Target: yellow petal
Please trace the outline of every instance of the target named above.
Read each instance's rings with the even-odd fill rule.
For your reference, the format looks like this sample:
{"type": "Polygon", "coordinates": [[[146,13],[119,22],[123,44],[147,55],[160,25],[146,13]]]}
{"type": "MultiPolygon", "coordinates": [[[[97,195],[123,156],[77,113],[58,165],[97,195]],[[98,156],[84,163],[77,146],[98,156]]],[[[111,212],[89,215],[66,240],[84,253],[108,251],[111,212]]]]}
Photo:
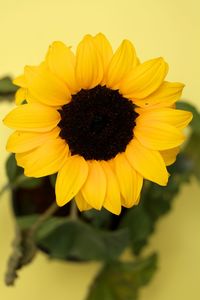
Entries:
{"type": "Polygon", "coordinates": [[[70,102],[71,96],[66,84],[60,80],[52,73],[48,70],[45,64],[41,64],[40,66],[36,67],[31,67],[29,66],[25,67],[25,74],[27,82],[28,89],[29,89],[31,94],[42,103],[51,106],[60,106],[70,102]]]}
{"type": "Polygon", "coordinates": [[[37,97],[33,95],[29,89],[26,89],[26,99],[27,103],[37,103],[42,104],[41,101],[38,100],[37,97]]]}
{"type": "Polygon", "coordinates": [[[106,86],[111,88],[114,89],[118,89],[119,85],[119,84],[130,71],[130,70],[135,69],[138,63],[138,61],[134,47],[130,41],[126,40],[124,40],[116,51],[112,58],[107,71],[105,79],[106,86]]]}
{"type": "Polygon", "coordinates": [[[143,177],[137,172],[132,168],[125,155],[123,154],[119,154],[115,157],[114,162],[115,171],[120,187],[120,189],[122,197],[122,205],[128,208],[133,206],[133,205],[138,203],[138,201],[143,183],[143,177]]]}
{"type": "Polygon", "coordinates": [[[167,184],[168,180],[168,172],[167,172],[165,164],[161,155],[158,151],[152,150],[149,149],[141,145],[137,140],[138,139],[134,139],[127,147],[126,151],[125,152],[127,158],[132,167],[145,178],[149,180],[157,183],[157,184],[165,186],[167,184]]]}
{"type": "Polygon", "coordinates": [[[69,88],[71,93],[76,93],[79,89],[76,82],[75,77],[75,57],[72,51],[64,43],[60,42],[54,42],[49,48],[46,59],[48,63],[48,65],[52,73],[53,73],[59,78],[66,83],[69,88]]]}
{"type": "Polygon", "coordinates": [[[184,84],[180,83],[168,82],[163,82],[160,87],[146,98],[141,100],[134,100],[134,103],[138,106],[147,108],[151,108],[152,106],[157,108],[164,107],[168,107],[172,106],[175,102],[179,100],[181,96],[183,88],[184,88],[184,84]]]}
{"type": "Polygon", "coordinates": [[[23,153],[17,153],[16,158],[18,165],[24,167],[25,171],[25,175],[29,177],[40,177],[49,175],[57,172],[62,167],[64,163],[67,158],[69,149],[65,141],[59,138],[57,139],[53,139],[49,140],[45,143],[37,148],[31,151],[23,153]]]}
{"type": "Polygon", "coordinates": [[[76,195],[75,200],[78,207],[80,211],[84,211],[88,210],[92,208],[85,200],[81,192],[79,191],[80,192],[76,195]]]}
{"type": "Polygon", "coordinates": [[[105,174],[107,183],[105,199],[103,205],[107,210],[117,215],[119,215],[121,211],[121,201],[119,183],[118,185],[117,179],[108,162],[104,161],[100,161],[101,165],[105,174]]]}
{"type": "Polygon", "coordinates": [[[77,195],[85,181],[86,181],[88,173],[88,167],[87,163],[83,157],[76,155],[75,155],[68,158],[63,167],[59,172],[57,177],[55,189],[56,191],[56,199],[58,206],[62,206],[69,202],[71,199],[77,195]]]}
{"type": "Polygon", "coordinates": [[[8,140],[6,148],[9,152],[19,153],[26,152],[35,148],[41,145],[50,139],[57,138],[59,134],[60,130],[57,126],[56,128],[49,132],[42,133],[32,132],[14,131],[16,132],[12,133],[8,140]]]}
{"type": "Polygon", "coordinates": [[[102,61],[104,74],[106,73],[108,65],[112,57],[113,53],[112,48],[109,42],[106,37],[102,33],[98,33],[94,38],[94,41],[97,48],[100,54],[102,61]]]}
{"type": "Polygon", "coordinates": [[[30,103],[32,104],[27,104],[21,105],[14,109],[7,115],[3,121],[5,125],[11,128],[22,131],[23,131],[46,132],[51,130],[56,127],[60,120],[60,115],[58,111],[50,107],[45,106],[37,103],[30,103]]]}
{"type": "Polygon", "coordinates": [[[20,105],[23,101],[27,99],[27,89],[25,88],[19,88],[16,93],[15,96],[15,101],[16,105],[20,105]]]}
{"type": "Polygon", "coordinates": [[[155,108],[149,109],[147,110],[142,108],[138,108],[137,111],[141,115],[137,118],[137,122],[143,124],[147,126],[151,125],[152,122],[159,122],[167,123],[174,126],[179,129],[182,129],[186,127],[192,119],[192,113],[188,111],[181,110],[170,108],[155,108]]]}
{"type": "Polygon", "coordinates": [[[168,70],[168,66],[165,61],[161,58],[156,58],[158,59],[153,59],[141,64],[134,70],[130,72],[122,82],[120,86],[120,91],[126,98],[133,99],[141,99],[145,98],[158,89],[162,83],[166,75],[168,70]]]}
{"type": "Polygon", "coordinates": [[[21,105],[24,100],[26,100],[27,103],[40,103],[40,102],[36,97],[31,94],[30,90],[27,89],[29,88],[24,87],[23,88],[19,88],[16,93],[15,96],[15,101],[16,105],[21,105]]]}
{"type": "Polygon", "coordinates": [[[169,124],[156,121],[151,121],[147,123],[142,123],[142,120],[139,120],[134,130],[134,134],[138,141],[146,147],[155,150],[164,150],[173,148],[178,146],[183,143],[183,142],[185,138],[181,131],[179,130],[175,127],[169,124]]]}
{"type": "Polygon", "coordinates": [[[84,198],[87,202],[89,205],[98,210],[100,210],[101,209],[105,199],[106,190],[106,186],[107,182],[106,181],[106,177],[101,165],[98,161],[94,160],[92,161],[87,161],[89,168],[88,177],[86,181],[81,190],[82,193],[84,198]]]}
{"type": "Polygon", "coordinates": [[[176,161],[176,157],[180,151],[180,147],[177,147],[175,148],[163,151],[160,151],[160,155],[161,154],[166,165],[167,166],[168,166],[172,164],[176,161]]]}
{"type": "Polygon", "coordinates": [[[27,82],[24,74],[22,75],[21,75],[17,77],[13,80],[13,83],[18,86],[25,88],[27,87],[27,82]]]}
{"type": "Polygon", "coordinates": [[[86,35],[83,39],[79,44],[77,48],[75,73],[77,81],[80,87],[84,89],[90,89],[94,87],[99,84],[102,80],[103,76],[103,66],[102,62],[101,57],[97,49],[93,39],[91,35],[86,35]]]}

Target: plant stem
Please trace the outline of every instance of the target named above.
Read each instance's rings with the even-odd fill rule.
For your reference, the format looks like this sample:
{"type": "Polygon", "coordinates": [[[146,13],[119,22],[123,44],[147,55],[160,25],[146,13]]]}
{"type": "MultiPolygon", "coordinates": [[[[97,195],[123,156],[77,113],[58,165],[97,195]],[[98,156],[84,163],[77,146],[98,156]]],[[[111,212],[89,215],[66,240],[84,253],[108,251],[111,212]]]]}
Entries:
{"type": "Polygon", "coordinates": [[[13,285],[15,281],[16,278],[18,277],[17,272],[18,269],[20,265],[20,261],[21,261],[23,255],[22,252],[22,246],[21,248],[22,240],[22,234],[17,224],[16,223],[15,236],[13,243],[12,242],[13,251],[9,258],[7,268],[5,275],[5,284],[8,286],[13,285]]]}
{"type": "Polygon", "coordinates": [[[78,218],[78,211],[77,206],[75,200],[73,200],[71,201],[70,214],[70,219],[75,220],[78,218]]]}
{"type": "Polygon", "coordinates": [[[40,215],[36,221],[31,227],[29,230],[30,234],[35,234],[35,233],[42,223],[48,219],[50,217],[57,211],[59,207],[57,205],[55,200],[52,205],[48,207],[48,208],[44,213],[40,215]]]}
{"type": "Polygon", "coordinates": [[[0,197],[2,196],[4,192],[8,189],[14,190],[15,189],[22,183],[30,179],[26,177],[22,174],[23,175],[18,176],[16,180],[15,181],[11,183],[11,182],[6,183],[2,188],[0,191],[0,197]]]}
{"type": "Polygon", "coordinates": [[[34,258],[37,252],[37,247],[35,243],[35,235],[37,231],[37,230],[42,224],[45,221],[50,217],[57,211],[58,207],[55,201],[54,201],[52,205],[42,214],[38,218],[34,224],[27,230],[21,230],[16,221],[16,229],[15,238],[13,242],[13,251],[9,259],[7,269],[5,276],[5,281],[6,285],[13,285],[15,281],[15,280],[18,276],[17,271],[23,266],[31,262],[34,258]]]}
{"type": "Polygon", "coordinates": [[[0,191],[0,196],[2,196],[5,191],[10,187],[10,183],[6,183],[2,188],[0,191]]]}

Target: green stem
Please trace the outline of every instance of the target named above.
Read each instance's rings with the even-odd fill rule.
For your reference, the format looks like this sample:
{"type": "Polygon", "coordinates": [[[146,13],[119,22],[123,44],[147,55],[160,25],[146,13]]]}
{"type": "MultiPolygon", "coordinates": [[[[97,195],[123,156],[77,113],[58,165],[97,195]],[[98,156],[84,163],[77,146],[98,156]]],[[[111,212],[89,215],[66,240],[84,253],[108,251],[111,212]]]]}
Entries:
{"type": "Polygon", "coordinates": [[[75,200],[73,200],[71,201],[70,214],[70,219],[75,220],[78,218],[78,211],[77,206],[75,200]]]}
{"type": "Polygon", "coordinates": [[[17,272],[21,267],[31,262],[34,258],[37,252],[37,246],[36,246],[34,237],[38,229],[42,224],[45,221],[50,217],[57,211],[58,207],[55,201],[54,202],[36,221],[31,227],[30,229],[26,230],[20,230],[19,226],[16,222],[16,231],[15,238],[13,244],[13,251],[9,259],[7,269],[5,276],[5,281],[6,285],[13,285],[18,275],[17,272]]]}
{"type": "Polygon", "coordinates": [[[16,223],[15,237],[13,243],[12,242],[13,249],[12,253],[9,258],[7,267],[5,275],[5,283],[7,286],[14,285],[15,280],[18,276],[17,273],[18,267],[19,269],[20,262],[23,256],[22,249],[22,245],[21,247],[22,241],[22,235],[21,230],[20,230],[18,225],[16,223]]]}
{"type": "Polygon", "coordinates": [[[52,205],[42,214],[40,215],[36,221],[31,227],[29,230],[29,235],[34,235],[39,227],[41,226],[44,221],[45,221],[55,213],[59,208],[56,203],[56,201],[54,201],[52,205]]]}
{"type": "Polygon", "coordinates": [[[4,193],[5,191],[9,189],[13,190],[17,188],[20,184],[27,181],[28,180],[30,179],[26,177],[22,174],[23,175],[18,176],[16,180],[15,181],[11,183],[11,182],[6,183],[2,188],[0,191],[0,198],[4,193]]]}

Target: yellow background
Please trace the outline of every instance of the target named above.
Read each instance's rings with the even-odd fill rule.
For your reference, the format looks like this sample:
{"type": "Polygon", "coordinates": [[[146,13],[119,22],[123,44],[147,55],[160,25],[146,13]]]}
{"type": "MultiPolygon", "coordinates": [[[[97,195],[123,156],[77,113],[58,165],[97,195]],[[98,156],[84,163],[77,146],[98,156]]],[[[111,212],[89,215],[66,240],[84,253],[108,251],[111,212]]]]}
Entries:
{"type": "MultiPolygon", "coordinates": [[[[184,97],[200,108],[200,90],[198,85],[200,77],[200,45],[199,41],[200,33],[200,20],[199,16],[200,6],[198,0],[106,0],[64,0],[30,0],[0,0],[0,76],[7,74],[16,75],[21,73],[24,64],[38,64],[44,56],[48,46],[53,40],[61,40],[71,45],[75,45],[85,33],[95,34],[100,31],[105,32],[115,48],[124,37],[133,41],[140,57],[143,60],[158,56],[164,56],[171,68],[168,76],[169,80],[186,82],[184,97]]],[[[149,286],[141,291],[140,300],[200,300],[200,239],[199,235],[200,229],[200,190],[194,179],[191,184],[185,186],[173,206],[173,211],[159,222],[156,232],[152,237],[147,251],[160,251],[159,270],[149,286]]],[[[9,206],[9,194],[6,193],[0,203],[0,300],[17,300],[34,299],[53,300],[57,298],[61,300],[71,299],[76,300],[83,300],[89,285],[99,265],[95,263],[77,265],[72,263],[66,264],[55,261],[49,261],[44,255],[39,254],[33,264],[23,269],[20,273],[20,278],[17,282],[15,287],[8,288],[4,286],[3,277],[7,258],[10,251],[10,244],[13,237],[13,223],[9,206]]],[[[0,124],[0,187],[6,182],[4,164],[6,156],[5,141],[10,131],[0,124]]],[[[4,103],[0,105],[0,119],[12,106],[8,104],[4,103]]]]}

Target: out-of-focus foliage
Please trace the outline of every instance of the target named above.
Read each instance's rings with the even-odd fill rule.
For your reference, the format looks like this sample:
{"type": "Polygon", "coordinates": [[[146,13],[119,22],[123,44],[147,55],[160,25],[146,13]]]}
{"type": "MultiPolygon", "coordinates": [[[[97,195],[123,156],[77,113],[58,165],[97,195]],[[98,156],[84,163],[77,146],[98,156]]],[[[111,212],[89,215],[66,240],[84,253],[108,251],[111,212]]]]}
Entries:
{"type": "Polygon", "coordinates": [[[11,77],[7,76],[0,79],[0,100],[3,99],[1,100],[9,99],[7,100],[12,100],[16,91],[17,91],[18,87],[13,84],[12,81],[11,77]]]}
{"type": "Polygon", "coordinates": [[[6,162],[6,173],[9,180],[9,187],[12,189],[20,187],[23,188],[36,188],[41,185],[42,181],[42,178],[35,178],[27,177],[25,176],[22,168],[16,165],[15,155],[13,154],[11,154],[8,158],[6,162]]]}
{"type": "MultiPolygon", "coordinates": [[[[97,229],[79,219],[73,220],[69,217],[52,217],[42,224],[38,230],[35,240],[39,248],[48,253],[50,257],[59,259],[80,261],[89,260],[100,260],[111,261],[117,258],[128,245],[129,239],[127,229],[121,229],[114,231],[109,231],[97,229]]],[[[29,229],[36,220],[38,215],[29,215],[31,216],[19,217],[18,222],[22,230],[29,229]]]]}
{"type": "Polygon", "coordinates": [[[157,263],[157,256],[154,254],[146,258],[129,262],[121,262],[117,261],[110,264],[106,264],[95,279],[91,287],[88,295],[86,299],[87,300],[134,300],[138,299],[138,292],[140,287],[146,285],[150,280],[156,269],[157,263]]]}
{"type": "Polygon", "coordinates": [[[183,154],[182,164],[187,166],[189,170],[190,168],[190,175],[194,175],[199,182],[200,180],[200,114],[195,107],[187,102],[179,102],[177,106],[178,106],[179,109],[182,109],[190,111],[193,113],[193,117],[192,121],[190,125],[191,129],[191,132],[190,137],[184,149],[183,154]]]}
{"type": "Polygon", "coordinates": [[[193,133],[195,133],[200,134],[200,115],[197,109],[196,108],[196,107],[189,103],[184,101],[179,101],[181,102],[177,102],[176,107],[177,105],[177,109],[179,109],[186,110],[192,112],[193,116],[193,118],[190,124],[190,126],[192,129],[193,133]]]}
{"type": "Polygon", "coordinates": [[[185,102],[178,102],[178,109],[188,110],[193,113],[193,119],[190,125],[190,129],[191,131],[188,139],[181,152],[178,156],[176,161],[169,169],[170,176],[168,185],[165,187],[161,187],[153,183],[147,182],[146,183],[142,193],[141,200],[139,205],[128,210],[125,216],[122,220],[121,225],[124,228],[129,228],[131,248],[132,248],[134,254],[138,255],[147,243],[150,235],[155,230],[156,221],[164,214],[170,210],[172,202],[177,194],[178,194],[183,184],[189,181],[192,176],[196,176],[200,181],[200,115],[194,106],[185,102]]]}

